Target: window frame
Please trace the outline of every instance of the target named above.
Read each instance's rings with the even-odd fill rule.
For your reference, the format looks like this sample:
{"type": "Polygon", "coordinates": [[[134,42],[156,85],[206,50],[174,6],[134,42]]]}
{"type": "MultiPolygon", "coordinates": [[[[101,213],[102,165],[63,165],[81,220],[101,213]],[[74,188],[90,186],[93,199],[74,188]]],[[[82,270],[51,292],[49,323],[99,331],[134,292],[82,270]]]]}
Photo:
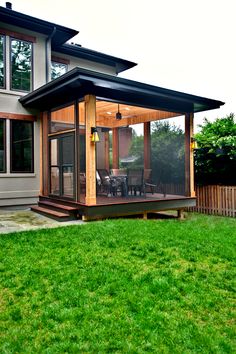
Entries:
{"type": "Polygon", "coordinates": [[[11,121],[10,119],[10,173],[15,174],[25,174],[34,173],[34,123],[33,121],[23,120],[16,120],[12,119],[11,121]],[[16,122],[22,122],[26,123],[31,124],[32,141],[31,154],[31,170],[29,171],[13,171],[13,130],[13,123],[16,122]]]}
{"type": "Polygon", "coordinates": [[[0,89],[6,89],[6,35],[4,35],[4,34],[0,32],[0,36],[3,37],[3,62],[4,66],[3,75],[4,75],[3,80],[3,86],[0,86],[0,89]]]}
{"type": "Polygon", "coordinates": [[[0,121],[4,122],[3,123],[3,144],[4,148],[3,159],[3,167],[4,165],[3,171],[0,171],[0,174],[5,173],[6,173],[7,169],[6,168],[7,163],[6,158],[6,119],[0,117],[0,121]]]}
{"type": "Polygon", "coordinates": [[[34,84],[33,86],[34,79],[33,81],[34,71],[34,64],[33,66],[34,60],[34,49],[33,42],[29,40],[22,39],[16,38],[18,37],[9,36],[9,60],[10,72],[10,90],[13,91],[26,93],[24,92],[30,92],[34,90],[34,84]],[[19,41],[31,44],[31,69],[30,82],[30,86],[29,90],[16,89],[12,87],[12,46],[12,41],[14,40],[19,41]]]}

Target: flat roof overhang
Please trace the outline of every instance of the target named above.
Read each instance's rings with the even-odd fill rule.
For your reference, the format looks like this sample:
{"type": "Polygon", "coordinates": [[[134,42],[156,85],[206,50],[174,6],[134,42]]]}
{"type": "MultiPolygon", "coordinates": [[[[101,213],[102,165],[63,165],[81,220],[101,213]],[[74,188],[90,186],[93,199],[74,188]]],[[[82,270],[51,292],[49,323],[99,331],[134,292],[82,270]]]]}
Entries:
{"type": "Polygon", "coordinates": [[[81,99],[86,95],[90,94],[95,96],[100,99],[113,101],[148,108],[172,112],[187,113],[194,113],[218,108],[224,104],[224,102],[193,95],[171,90],[126,79],[79,68],[75,68],[58,78],[44,85],[23,97],[19,99],[23,106],[38,109],[41,111],[48,110],[71,102],[76,99],[81,99]]]}

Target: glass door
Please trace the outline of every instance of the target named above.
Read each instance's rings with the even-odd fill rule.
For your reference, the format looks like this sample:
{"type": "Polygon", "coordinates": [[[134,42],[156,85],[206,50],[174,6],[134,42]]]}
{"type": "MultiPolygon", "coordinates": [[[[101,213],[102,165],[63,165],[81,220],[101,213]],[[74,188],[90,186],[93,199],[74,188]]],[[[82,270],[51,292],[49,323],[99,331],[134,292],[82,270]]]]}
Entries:
{"type": "Polygon", "coordinates": [[[68,133],[55,136],[50,138],[50,194],[56,196],[73,199],[75,197],[74,178],[74,154],[75,149],[74,142],[74,133],[68,133]]]}

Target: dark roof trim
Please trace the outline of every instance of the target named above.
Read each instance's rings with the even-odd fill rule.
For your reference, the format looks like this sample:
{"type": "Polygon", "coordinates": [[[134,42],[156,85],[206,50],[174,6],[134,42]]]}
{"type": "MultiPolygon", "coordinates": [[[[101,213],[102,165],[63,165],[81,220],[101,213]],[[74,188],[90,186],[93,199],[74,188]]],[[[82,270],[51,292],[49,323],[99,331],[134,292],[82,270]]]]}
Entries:
{"type": "Polygon", "coordinates": [[[78,68],[77,67],[55,80],[50,82],[45,85],[21,98],[20,102],[26,107],[36,108],[41,110],[48,109],[70,102],[74,99],[83,97],[87,94],[93,94],[100,98],[148,108],[157,109],[166,111],[182,113],[199,112],[218,108],[225,103],[223,102],[180,92],[138,82],[114,76],[78,68]]]}
{"type": "Polygon", "coordinates": [[[46,35],[50,35],[55,27],[56,28],[56,32],[52,39],[52,45],[60,45],[64,43],[79,33],[77,30],[72,29],[56,24],[27,15],[4,7],[0,7],[1,22],[4,22],[8,24],[13,25],[46,35]]]}
{"type": "Polygon", "coordinates": [[[50,22],[46,21],[9,9],[0,6],[1,22],[16,26],[49,36],[54,32],[55,32],[51,39],[52,43],[52,50],[61,53],[69,55],[102,64],[111,66],[116,68],[116,73],[119,73],[130,68],[138,64],[99,52],[94,51],[80,46],[65,44],[65,43],[79,33],[77,30],[72,29],[50,22]]]}
{"type": "Polygon", "coordinates": [[[65,54],[69,55],[83,59],[99,63],[106,65],[112,66],[116,68],[116,72],[117,74],[121,72],[131,68],[137,65],[136,63],[116,57],[109,55],[80,46],[73,44],[75,45],[69,44],[63,44],[63,45],[55,47],[53,45],[52,50],[56,52],[65,54]]]}

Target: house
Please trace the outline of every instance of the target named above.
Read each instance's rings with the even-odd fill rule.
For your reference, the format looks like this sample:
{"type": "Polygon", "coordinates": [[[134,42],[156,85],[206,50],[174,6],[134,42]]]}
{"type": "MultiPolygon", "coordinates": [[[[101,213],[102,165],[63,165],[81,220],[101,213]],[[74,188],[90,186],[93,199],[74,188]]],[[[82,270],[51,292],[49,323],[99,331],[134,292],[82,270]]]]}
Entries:
{"type": "Polygon", "coordinates": [[[5,7],[0,8],[0,206],[40,203],[34,210],[62,220],[73,217],[93,218],[127,214],[144,213],[169,209],[181,209],[196,204],[193,177],[193,156],[192,141],[194,113],[221,107],[223,102],[149,85],[118,77],[119,73],[135,66],[135,63],[106,54],[91,50],[69,42],[79,31],[33,17],[13,10],[11,3],[7,2],[5,7]],[[152,124],[168,118],[183,119],[185,123],[185,133],[182,141],[184,154],[181,161],[177,157],[170,160],[166,156],[166,165],[176,163],[177,168],[166,173],[169,179],[167,184],[160,176],[162,171],[152,151],[151,143],[153,131],[152,124]],[[132,143],[131,128],[141,124],[142,133],[140,158],[127,156],[127,152],[132,143]],[[107,177],[108,183],[104,186],[96,170],[118,170],[124,167],[129,168],[120,176],[107,177]],[[129,182],[129,169],[142,171],[142,184],[132,186],[129,182]],[[155,172],[151,181],[144,180],[145,170],[155,172]],[[100,143],[93,142],[97,132],[100,138],[100,143]],[[183,189],[174,188],[173,185],[176,180],[183,189]],[[129,142],[124,143],[126,135],[129,142]],[[127,166],[122,165],[124,159],[127,166]]]}

